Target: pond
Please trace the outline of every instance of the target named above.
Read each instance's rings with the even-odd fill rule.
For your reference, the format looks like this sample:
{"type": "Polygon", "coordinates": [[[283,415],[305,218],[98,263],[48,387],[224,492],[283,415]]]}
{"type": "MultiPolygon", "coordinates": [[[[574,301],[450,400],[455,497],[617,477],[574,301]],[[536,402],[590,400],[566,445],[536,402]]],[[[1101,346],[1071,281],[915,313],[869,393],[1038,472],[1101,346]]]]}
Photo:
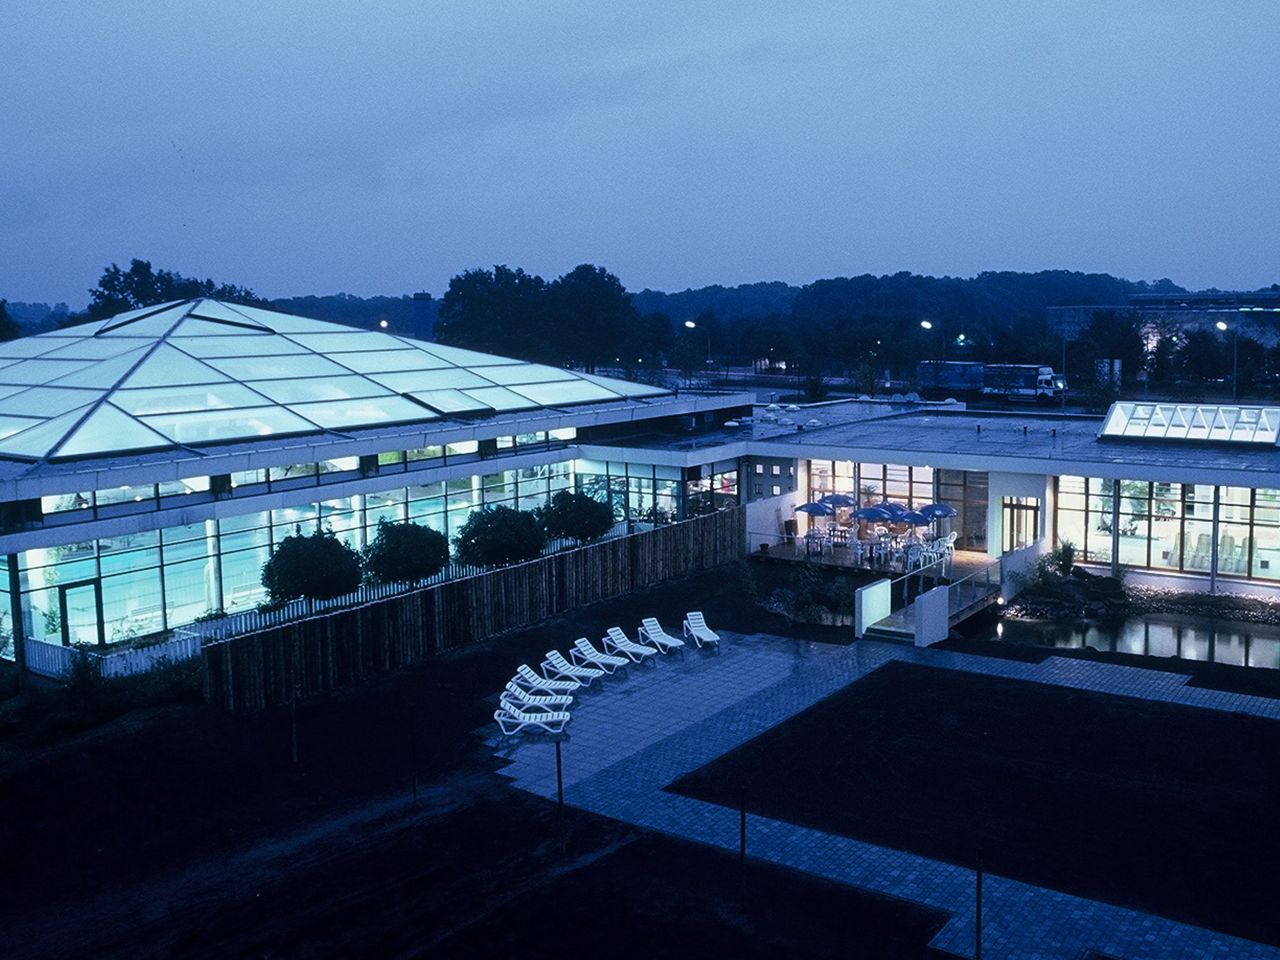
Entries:
{"type": "Polygon", "coordinates": [[[1233,665],[1280,669],[1280,626],[1227,621],[1174,614],[1151,614],[1118,619],[1084,619],[1066,622],[1013,619],[1001,620],[994,625],[994,639],[1017,643],[1064,648],[1091,647],[1099,651],[1157,657],[1172,657],[1233,665]]]}

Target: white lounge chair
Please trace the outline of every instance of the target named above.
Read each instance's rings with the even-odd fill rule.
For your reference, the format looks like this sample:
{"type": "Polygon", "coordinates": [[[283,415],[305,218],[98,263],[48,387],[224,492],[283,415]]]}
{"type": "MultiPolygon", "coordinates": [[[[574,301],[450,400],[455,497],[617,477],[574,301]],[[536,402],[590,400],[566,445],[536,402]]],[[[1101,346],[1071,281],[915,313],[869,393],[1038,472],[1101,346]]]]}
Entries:
{"type": "Polygon", "coordinates": [[[537,727],[553,734],[561,733],[572,716],[566,712],[526,711],[513,704],[508,702],[494,712],[494,718],[498,723],[503,734],[508,736],[521,731],[530,726],[537,727]]]}
{"type": "Polygon", "coordinates": [[[549,678],[562,678],[577,681],[585,686],[589,686],[593,680],[605,676],[604,671],[596,667],[578,666],[573,664],[557,651],[547,651],[546,658],[541,665],[544,674],[549,678]]]}
{"type": "Polygon", "coordinates": [[[685,646],[682,640],[666,633],[656,618],[644,618],[638,632],[638,638],[644,640],[658,647],[664,654],[685,646]]]}
{"type": "Polygon", "coordinates": [[[602,646],[607,653],[617,653],[626,657],[635,663],[639,663],[648,657],[656,656],[659,651],[655,648],[631,641],[619,627],[610,627],[606,635],[602,640],[602,646]]]}
{"type": "Polygon", "coordinates": [[[571,707],[574,698],[568,694],[545,695],[536,695],[525,690],[510,680],[500,695],[500,700],[504,705],[508,702],[512,702],[523,708],[538,708],[548,710],[571,707]]]}
{"type": "Polygon", "coordinates": [[[527,689],[548,694],[565,694],[574,692],[583,685],[576,680],[568,679],[551,679],[540,675],[525,663],[517,667],[517,675],[512,679],[514,683],[527,689]]]}
{"type": "Polygon", "coordinates": [[[720,637],[706,625],[704,615],[700,612],[688,612],[683,623],[683,633],[686,638],[692,638],[700,649],[705,644],[710,644],[719,649],[720,637]]]}
{"type": "Polygon", "coordinates": [[[594,648],[586,638],[580,638],[575,641],[575,646],[569,651],[571,660],[576,665],[588,665],[597,667],[609,674],[614,673],[618,668],[627,666],[630,662],[627,658],[600,652],[594,648]]]}

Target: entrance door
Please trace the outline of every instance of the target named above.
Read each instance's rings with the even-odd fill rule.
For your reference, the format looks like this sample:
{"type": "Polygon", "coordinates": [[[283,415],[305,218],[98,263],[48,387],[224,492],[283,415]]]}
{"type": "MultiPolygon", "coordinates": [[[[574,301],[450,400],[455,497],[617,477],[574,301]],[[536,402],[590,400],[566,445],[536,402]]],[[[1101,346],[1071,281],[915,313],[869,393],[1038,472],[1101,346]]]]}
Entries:
{"type": "Polygon", "coordinates": [[[62,642],[64,646],[80,643],[95,645],[106,643],[102,618],[102,604],[100,584],[97,579],[61,585],[59,589],[59,600],[62,631],[62,642]]]}
{"type": "Polygon", "coordinates": [[[1003,552],[1009,552],[1032,543],[1039,534],[1040,501],[1035,498],[1007,497],[1003,499],[1003,552]]]}

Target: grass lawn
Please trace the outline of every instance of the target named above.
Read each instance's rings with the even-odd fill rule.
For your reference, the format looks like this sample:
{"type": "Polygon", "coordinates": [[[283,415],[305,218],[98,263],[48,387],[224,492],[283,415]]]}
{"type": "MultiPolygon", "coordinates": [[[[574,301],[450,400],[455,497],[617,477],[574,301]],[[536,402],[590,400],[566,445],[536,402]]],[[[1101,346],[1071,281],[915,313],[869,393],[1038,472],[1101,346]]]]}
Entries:
{"type": "Polygon", "coordinates": [[[1275,910],[1275,891],[1280,889],[1280,837],[1272,816],[1280,806],[1280,722],[894,662],[670,786],[676,792],[735,807],[743,790],[755,813],[969,866],[979,850],[990,872],[1280,945],[1280,911],[1275,910]]]}

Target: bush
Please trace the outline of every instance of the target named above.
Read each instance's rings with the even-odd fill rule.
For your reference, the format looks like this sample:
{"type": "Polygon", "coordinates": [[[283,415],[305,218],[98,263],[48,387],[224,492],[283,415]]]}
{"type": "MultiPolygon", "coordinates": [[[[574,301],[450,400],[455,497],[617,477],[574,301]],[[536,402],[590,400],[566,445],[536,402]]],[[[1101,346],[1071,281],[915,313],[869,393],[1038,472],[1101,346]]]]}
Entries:
{"type": "Polygon", "coordinates": [[[373,583],[411,583],[430,578],[439,572],[449,560],[448,539],[438,531],[412,523],[395,523],[380,519],[374,540],[366,547],[363,557],[366,579],[373,583]]]}
{"type": "Polygon", "coordinates": [[[478,566],[496,566],[520,562],[540,556],[545,545],[546,537],[542,527],[532,513],[499,506],[483,509],[472,513],[454,540],[456,558],[462,563],[478,566]]]}
{"type": "Polygon", "coordinates": [[[298,527],[295,534],[284,538],[262,569],[262,582],[269,592],[272,602],[278,604],[300,597],[323,600],[341,596],[358,588],[361,581],[361,566],[359,554],[329,530],[305,536],[298,527]]]}
{"type": "Polygon", "coordinates": [[[580,544],[599,539],[612,529],[614,522],[612,507],[607,503],[599,501],[588,495],[565,490],[557,493],[546,507],[538,509],[535,514],[548,537],[572,539],[580,544]]]}

